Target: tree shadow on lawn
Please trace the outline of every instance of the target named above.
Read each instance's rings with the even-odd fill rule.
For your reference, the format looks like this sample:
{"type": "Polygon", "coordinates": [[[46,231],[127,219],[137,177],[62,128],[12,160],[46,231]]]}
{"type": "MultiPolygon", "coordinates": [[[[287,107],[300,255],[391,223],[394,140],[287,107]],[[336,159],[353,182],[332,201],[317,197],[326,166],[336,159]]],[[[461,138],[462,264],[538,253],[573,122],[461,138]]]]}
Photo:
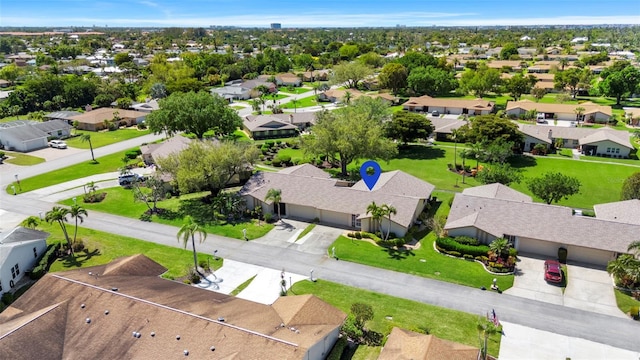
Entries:
{"type": "Polygon", "coordinates": [[[406,259],[410,256],[415,256],[415,253],[411,250],[404,247],[402,247],[398,249],[390,247],[388,248],[382,248],[381,250],[387,253],[388,254],[390,259],[398,260],[402,260],[406,259]]]}
{"type": "Polygon", "coordinates": [[[208,223],[216,221],[212,205],[209,203],[207,203],[200,198],[195,198],[189,199],[180,200],[179,210],[177,213],[181,216],[188,215],[192,216],[195,221],[202,223],[208,223]]]}
{"type": "Polygon", "coordinates": [[[65,268],[74,267],[82,267],[83,264],[90,259],[95,256],[100,256],[101,254],[100,250],[98,249],[91,251],[87,249],[83,249],[82,251],[74,253],[73,255],[68,255],[63,258],[63,265],[65,268]]]}
{"type": "Polygon", "coordinates": [[[410,145],[399,148],[399,153],[396,159],[406,159],[425,160],[436,159],[445,157],[445,152],[443,149],[431,146],[419,145],[410,145]]]}
{"type": "Polygon", "coordinates": [[[534,157],[526,155],[517,155],[509,158],[508,161],[511,166],[515,168],[522,168],[533,167],[537,165],[537,161],[534,157]]]}

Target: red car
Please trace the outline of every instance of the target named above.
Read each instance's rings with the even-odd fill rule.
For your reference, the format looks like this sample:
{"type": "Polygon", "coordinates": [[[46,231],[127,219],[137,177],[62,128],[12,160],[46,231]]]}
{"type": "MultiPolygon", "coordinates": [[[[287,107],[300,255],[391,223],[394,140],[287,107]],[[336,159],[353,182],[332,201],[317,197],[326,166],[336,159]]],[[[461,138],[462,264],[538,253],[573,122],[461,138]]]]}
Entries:
{"type": "Polygon", "coordinates": [[[547,282],[558,283],[562,283],[563,277],[561,266],[559,262],[555,260],[546,260],[544,263],[544,277],[547,282]]]}

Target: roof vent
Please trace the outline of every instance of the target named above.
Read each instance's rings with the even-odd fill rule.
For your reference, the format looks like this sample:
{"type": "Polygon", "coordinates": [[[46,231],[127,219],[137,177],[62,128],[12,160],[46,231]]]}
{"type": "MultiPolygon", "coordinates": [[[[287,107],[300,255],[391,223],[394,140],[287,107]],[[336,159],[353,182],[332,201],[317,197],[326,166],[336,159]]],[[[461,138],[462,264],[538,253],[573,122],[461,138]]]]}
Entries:
{"type": "Polygon", "coordinates": [[[117,287],[112,287],[111,290],[115,292],[119,290],[118,289],[117,287]]]}
{"type": "Polygon", "coordinates": [[[86,318],[85,320],[87,324],[90,324],[91,323],[91,319],[90,318],[86,318]]]}
{"type": "Polygon", "coordinates": [[[151,332],[150,335],[151,337],[155,337],[155,332],[151,332]]]}
{"type": "Polygon", "coordinates": [[[88,272],[88,275],[93,275],[92,272],[88,272]]]}
{"type": "Polygon", "coordinates": [[[225,318],[223,317],[219,317],[218,320],[220,322],[224,322],[225,320],[225,318]]]}
{"type": "Polygon", "coordinates": [[[215,346],[211,346],[210,349],[211,351],[215,351],[216,347],[215,349],[215,346]]]}
{"type": "Polygon", "coordinates": [[[140,338],[141,337],[141,333],[137,332],[135,336],[136,338],[140,338]]]}
{"type": "Polygon", "coordinates": [[[107,315],[109,314],[109,310],[105,310],[104,314],[107,315]]]}
{"type": "Polygon", "coordinates": [[[177,335],[176,338],[176,340],[180,340],[181,339],[180,335],[177,335]]]}
{"type": "Polygon", "coordinates": [[[79,306],[84,309],[86,305],[84,303],[79,306]]]}
{"type": "Polygon", "coordinates": [[[280,327],[284,328],[286,326],[284,325],[286,324],[282,323],[281,322],[280,327]]]}
{"type": "Polygon", "coordinates": [[[183,352],[185,356],[188,356],[189,355],[189,351],[188,350],[184,350],[183,352]]]}

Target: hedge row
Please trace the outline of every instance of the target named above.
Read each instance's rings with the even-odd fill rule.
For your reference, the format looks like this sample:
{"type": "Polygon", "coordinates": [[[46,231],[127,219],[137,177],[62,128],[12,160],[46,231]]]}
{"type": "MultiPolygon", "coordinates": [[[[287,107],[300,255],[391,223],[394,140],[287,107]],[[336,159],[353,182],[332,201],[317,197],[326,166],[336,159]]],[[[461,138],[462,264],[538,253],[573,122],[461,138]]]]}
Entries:
{"type": "Polygon", "coordinates": [[[40,279],[48,270],[51,263],[56,260],[58,250],[60,249],[60,243],[55,244],[51,244],[47,247],[47,251],[45,253],[41,258],[30,274],[30,279],[35,280],[40,279]]]}
{"type": "Polygon", "coordinates": [[[480,256],[486,256],[490,248],[486,245],[479,245],[475,246],[471,245],[461,244],[450,238],[439,238],[436,240],[436,244],[438,247],[450,252],[457,252],[463,255],[466,254],[472,255],[473,257],[480,256]]]}

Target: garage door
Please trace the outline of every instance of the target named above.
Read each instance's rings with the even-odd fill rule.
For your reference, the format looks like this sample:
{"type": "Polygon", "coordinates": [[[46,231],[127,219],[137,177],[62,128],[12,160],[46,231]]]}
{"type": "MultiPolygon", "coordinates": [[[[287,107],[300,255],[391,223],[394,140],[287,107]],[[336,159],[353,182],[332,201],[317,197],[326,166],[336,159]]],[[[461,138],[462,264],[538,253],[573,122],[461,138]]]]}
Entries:
{"type": "Polygon", "coordinates": [[[351,216],[347,214],[340,213],[326,210],[320,210],[321,214],[320,221],[325,222],[323,223],[333,224],[341,226],[351,226],[351,216]]]}
{"type": "Polygon", "coordinates": [[[316,216],[316,209],[311,207],[298,205],[289,204],[288,208],[289,216],[308,220],[309,221],[313,220],[316,216]]]}
{"type": "Polygon", "coordinates": [[[557,252],[559,247],[561,247],[561,244],[550,242],[532,239],[526,238],[518,238],[516,249],[517,249],[519,253],[526,253],[542,255],[547,256],[551,258],[557,258],[557,252]]]}
{"type": "Polygon", "coordinates": [[[609,251],[592,249],[583,247],[575,246],[568,246],[568,255],[567,260],[573,261],[597,265],[603,266],[607,265],[608,261],[613,260],[613,253],[609,251]]]}

